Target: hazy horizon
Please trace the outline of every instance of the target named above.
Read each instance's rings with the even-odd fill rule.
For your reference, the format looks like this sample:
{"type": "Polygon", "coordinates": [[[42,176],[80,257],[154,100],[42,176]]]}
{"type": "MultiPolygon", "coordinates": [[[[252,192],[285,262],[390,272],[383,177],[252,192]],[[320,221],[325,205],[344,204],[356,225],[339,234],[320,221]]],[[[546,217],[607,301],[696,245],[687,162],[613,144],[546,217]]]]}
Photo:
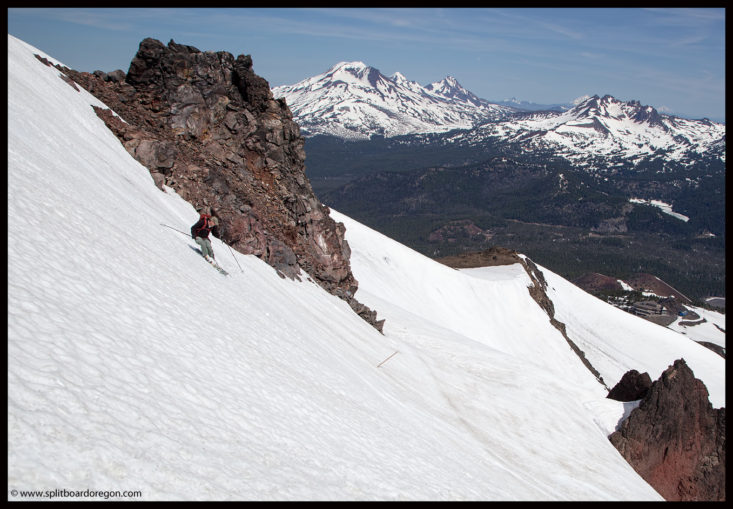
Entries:
{"type": "Polygon", "coordinates": [[[194,46],[203,51],[228,51],[235,55],[251,54],[255,71],[273,86],[289,85],[322,73],[340,61],[361,61],[391,77],[396,71],[424,86],[452,75],[467,89],[486,100],[497,101],[513,98],[543,104],[567,103],[582,95],[611,95],[623,101],[637,100],[664,113],[725,121],[725,8],[676,9],[608,8],[441,8],[238,8],[234,9],[148,8],[9,8],[8,33],[53,54],[71,68],[81,71],[128,69],[142,39],[149,37],[194,46]]]}

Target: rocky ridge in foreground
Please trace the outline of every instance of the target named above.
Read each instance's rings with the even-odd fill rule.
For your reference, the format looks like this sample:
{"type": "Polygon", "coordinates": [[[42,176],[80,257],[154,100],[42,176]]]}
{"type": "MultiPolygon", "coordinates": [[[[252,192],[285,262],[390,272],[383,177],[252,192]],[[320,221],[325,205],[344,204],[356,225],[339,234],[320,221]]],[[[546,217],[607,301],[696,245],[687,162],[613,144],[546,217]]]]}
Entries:
{"type": "Polygon", "coordinates": [[[330,218],[328,209],[317,199],[305,174],[304,141],[285,101],[273,99],[268,82],[254,73],[251,56],[234,56],[227,52],[202,52],[193,47],[170,42],[167,46],[149,37],[142,41],[127,73],[122,71],[89,73],[60,68],[72,86],[77,83],[104,102],[111,110],[96,109],[98,114],[118,137],[127,151],[149,169],[158,187],[169,186],[197,208],[210,206],[222,222],[222,240],[238,251],[260,257],[284,276],[295,278],[304,270],[329,292],[347,301],[357,313],[381,331],[383,321],[376,321],[376,313],[354,299],[358,284],[350,269],[350,250],[344,235],[344,226],[330,218]]]}
{"type": "Polygon", "coordinates": [[[725,408],[714,409],[709,400],[707,389],[702,381],[696,378],[683,359],[679,359],[666,369],[657,381],[653,383],[639,405],[609,438],[611,442],[642,477],[668,501],[725,501],[725,408]]]}

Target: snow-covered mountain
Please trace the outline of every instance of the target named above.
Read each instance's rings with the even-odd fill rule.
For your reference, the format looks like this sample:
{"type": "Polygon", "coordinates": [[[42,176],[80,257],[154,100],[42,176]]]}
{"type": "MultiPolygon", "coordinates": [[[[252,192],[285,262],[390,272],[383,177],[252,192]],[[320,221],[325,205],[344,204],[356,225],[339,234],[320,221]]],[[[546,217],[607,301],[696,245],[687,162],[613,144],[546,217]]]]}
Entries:
{"type": "Polygon", "coordinates": [[[391,77],[384,76],[376,69],[361,62],[341,62],[324,73],[292,85],[273,88],[274,97],[284,97],[304,135],[329,134],[345,138],[360,139],[368,138],[372,135],[393,136],[416,133],[443,132],[455,129],[465,129],[487,120],[500,118],[516,110],[508,107],[496,105],[479,98],[461,86],[452,76],[424,87],[399,73],[391,77]]]}
{"type": "MultiPolygon", "coordinates": [[[[261,259],[231,251],[214,237],[214,253],[231,276],[222,276],[201,259],[186,231],[197,218],[195,209],[169,188],[159,191],[146,168],[132,158],[91,107],[104,105],[81,87],[73,87],[32,55],[57,60],[9,35],[8,62],[8,499],[156,500],[660,500],[660,496],[626,463],[606,437],[634,405],[606,399],[607,391],[584,366],[526,289],[533,283],[520,264],[456,272],[338,213],[332,215],[345,224],[360,300],[386,317],[384,336],[356,315],[348,304],[307,279],[283,279],[261,259]]],[[[567,325],[567,332],[611,387],[629,368],[648,372],[653,379],[681,356],[706,385],[715,408],[725,405],[725,360],[681,334],[630,315],[591,296],[542,267],[558,319],[567,325]]]]}
{"type": "Polygon", "coordinates": [[[452,76],[424,87],[398,73],[389,78],[361,62],[341,62],[325,73],[292,85],[272,88],[275,97],[284,97],[305,135],[327,134],[348,139],[366,139],[375,134],[387,137],[412,134],[424,135],[460,130],[449,134],[444,143],[482,144],[490,138],[517,143],[525,151],[546,150],[582,165],[593,165],[595,160],[625,164],[659,158],[666,161],[687,162],[701,156],[712,156],[725,160],[725,125],[705,119],[693,120],[659,113],[654,107],[643,105],[638,101],[622,101],[610,96],[586,96],[576,99],[573,105],[555,105],[551,108],[513,99],[495,104],[478,97],[464,88],[452,76]]]}
{"type": "Polygon", "coordinates": [[[703,155],[712,155],[725,159],[725,125],[705,119],[693,120],[661,114],[654,107],[642,105],[637,101],[620,101],[609,95],[602,97],[596,95],[579,100],[572,108],[565,112],[542,111],[516,114],[502,121],[487,123],[474,130],[456,133],[445,142],[475,144],[484,142],[489,138],[497,138],[509,142],[517,142],[524,151],[546,150],[580,164],[588,164],[594,158],[630,163],[657,158],[665,160],[682,162],[703,155]]]}

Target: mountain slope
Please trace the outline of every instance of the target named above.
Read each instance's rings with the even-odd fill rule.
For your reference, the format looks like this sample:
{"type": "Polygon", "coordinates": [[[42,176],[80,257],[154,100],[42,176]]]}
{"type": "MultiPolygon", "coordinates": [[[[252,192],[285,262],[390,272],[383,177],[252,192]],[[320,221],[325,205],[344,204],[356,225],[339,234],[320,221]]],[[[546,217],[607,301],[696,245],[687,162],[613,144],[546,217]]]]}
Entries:
{"type": "MultiPolygon", "coordinates": [[[[521,102],[492,103],[476,96],[464,88],[452,76],[424,87],[398,73],[390,78],[361,62],[342,62],[322,74],[289,86],[274,87],[273,94],[277,97],[284,97],[306,136],[329,135],[347,139],[366,139],[375,134],[390,137],[406,135],[427,135],[459,130],[440,139],[430,136],[402,140],[405,144],[425,142],[474,146],[495,139],[508,144],[516,143],[522,151],[546,151],[584,166],[617,165],[653,160],[689,163],[704,155],[725,160],[725,125],[705,119],[693,120],[660,113],[651,106],[642,105],[637,101],[621,101],[611,96],[586,96],[576,99],[572,108],[556,108],[537,111],[521,111],[521,102]]],[[[526,109],[535,110],[539,107],[529,105],[526,109]]]]}
{"type": "MultiPolygon", "coordinates": [[[[396,330],[402,314],[411,315],[410,322],[437,325],[458,333],[462,336],[523,358],[529,364],[536,364],[552,370],[559,368],[564,378],[571,380],[574,370],[580,368],[575,361],[571,371],[557,366],[547,366],[561,354],[555,351],[564,341],[556,330],[549,335],[559,341],[540,342],[523,335],[522,331],[529,333],[535,328],[533,321],[546,322],[548,318],[533,301],[526,301],[524,293],[530,283],[526,272],[518,265],[464,269],[458,272],[360,225],[341,213],[332,211],[335,219],[347,225],[347,241],[353,246],[352,264],[360,280],[359,294],[367,305],[383,305],[399,313],[385,312],[387,323],[396,330]],[[454,299],[452,303],[446,304],[446,295],[454,299]],[[514,313],[522,307],[521,316],[514,313]],[[431,274],[428,279],[420,274],[431,274]],[[518,341],[523,336],[527,341],[518,341]]],[[[721,358],[680,334],[622,311],[588,294],[544,267],[539,267],[548,282],[548,293],[554,304],[557,319],[567,325],[569,338],[579,344],[599,371],[610,388],[629,370],[647,371],[653,379],[658,377],[667,366],[673,363],[675,355],[683,356],[695,373],[710,373],[712,378],[704,378],[714,406],[725,405],[724,376],[713,375],[721,364],[721,358]]],[[[582,384],[588,373],[581,368],[574,383],[582,384]]]]}
{"type": "Polygon", "coordinates": [[[324,73],[292,85],[273,88],[274,97],[284,97],[303,131],[306,135],[327,134],[345,138],[360,139],[368,138],[372,135],[390,136],[428,132],[443,132],[458,128],[469,128],[482,121],[502,117],[514,109],[492,104],[477,97],[465,89],[452,76],[424,87],[398,73],[391,78],[383,75],[376,69],[361,62],[341,62],[324,73]]]}
{"type": "MultiPolygon", "coordinates": [[[[58,72],[32,57],[37,50],[9,36],[8,123],[8,486],[13,499],[49,497],[20,495],[20,490],[136,490],[145,500],[523,500],[660,500],[606,439],[624,412],[624,404],[605,399],[606,392],[580,363],[528,294],[527,277],[517,265],[471,274],[450,270],[334,212],[346,224],[360,296],[368,305],[377,302],[387,318],[384,337],[355,314],[346,303],[311,282],[282,279],[260,259],[232,252],[214,238],[216,258],[232,275],[224,278],[201,260],[191,239],[160,224],[184,230],[197,219],[195,209],[170,190],[158,191],[147,169],[134,160],[90,108],[100,102],[61,80],[58,72]],[[381,367],[375,367],[396,351],[400,352],[381,367]]],[[[702,347],[683,350],[688,364],[708,386],[714,406],[724,404],[724,360],[702,347]]],[[[658,366],[679,356],[678,334],[665,331],[632,362],[658,366]]],[[[642,319],[617,317],[625,325],[623,337],[643,337],[642,319]]],[[[631,360],[622,356],[609,368],[607,383],[615,383],[612,371],[631,360]]],[[[580,308],[588,295],[571,294],[580,308]]],[[[585,342],[593,345],[596,335],[588,332],[585,342]]]]}
{"type": "Polygon", "coordinates": [[[454,134],[447,143],[482,143],[487,138],[497,138],[507,142],[517,142],[525,151],[548,150],[580,165],[590,165],[589,158],[602,158],[607,161],[638,163],[644,160],[657,158],[668,161],[685,161],[702,155],[711,154],[724,160],[726,152],[720,150],[720,145],[725,139],[725,125],[707,120],[690,120],[658,113],[653,107],[641,105],[638,101],[620,101],[609,95],[602,97],[596,95],[579,101],[574,107],[564,112],[546,111],[516,114],[503,121],[487,123],[474,131],[454,134]]]}

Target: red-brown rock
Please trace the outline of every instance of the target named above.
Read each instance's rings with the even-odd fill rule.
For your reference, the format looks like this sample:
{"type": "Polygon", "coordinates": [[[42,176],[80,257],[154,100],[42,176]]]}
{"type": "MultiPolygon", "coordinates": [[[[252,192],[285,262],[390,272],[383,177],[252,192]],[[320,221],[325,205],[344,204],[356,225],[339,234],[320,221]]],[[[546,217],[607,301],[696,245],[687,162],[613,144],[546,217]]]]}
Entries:
{"type": "Polygon", "coordinates": [[[659,380],[655,381],[639,405],[621,425],[620,429],[609,436],[610,441],[641,476],[668,501],[725,501],[725,408],[713,409],[704,383],[696,378],[684,360],[680,359],[663,372],[659,380]]]}

